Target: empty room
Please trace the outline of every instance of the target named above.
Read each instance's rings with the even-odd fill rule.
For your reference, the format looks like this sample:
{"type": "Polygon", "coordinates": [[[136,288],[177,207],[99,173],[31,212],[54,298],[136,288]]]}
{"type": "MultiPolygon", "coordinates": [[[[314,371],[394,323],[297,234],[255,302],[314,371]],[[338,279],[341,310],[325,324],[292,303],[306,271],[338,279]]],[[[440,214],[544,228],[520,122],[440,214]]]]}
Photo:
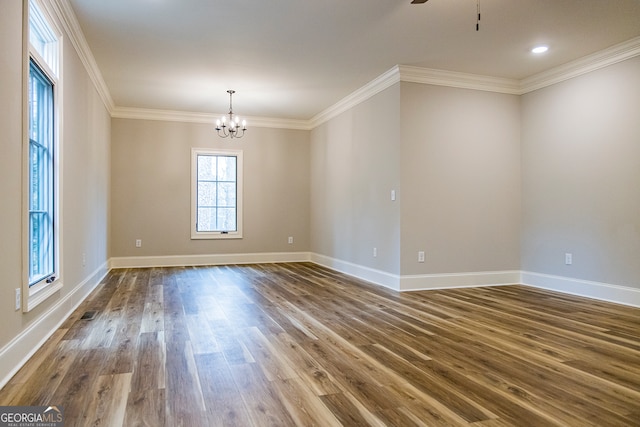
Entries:
{"type": "Polygon", "coordinates": [[[286,0],[2,0],[0,10],[0,425],[65,426],[640,426],[640,2],[636,0],[328,0],[315,2],[286,0]]]}

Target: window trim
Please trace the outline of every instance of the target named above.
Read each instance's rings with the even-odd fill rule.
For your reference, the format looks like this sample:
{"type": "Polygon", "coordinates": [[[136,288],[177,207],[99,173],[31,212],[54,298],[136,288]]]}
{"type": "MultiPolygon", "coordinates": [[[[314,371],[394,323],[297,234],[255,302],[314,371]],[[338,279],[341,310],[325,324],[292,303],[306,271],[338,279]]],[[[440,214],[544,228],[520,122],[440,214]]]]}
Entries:
{"type": "Polygon", "coordinates": [[[237,150],[217,149],[205,148],[191,148],[191,223],[190,227],[191,233],[191,239],[218,239],[222,240],[229,239],[239,239],[243,238],[243,150],[237,150]],[[197,231],[197,185],[198,187],[197,165],[198,155],[229,156],[236,157],[236,219],[237,231],[224,231],[197,231]]]}
{"type": "Polygon", "coordinates": [[[47,4],[39,0],[25,0],[24,4],[23,23],[23,130],[23,200],[22,204],[23,216],[22,237],[23,245],[22,312],[29,312],[63,287],[62,220],[61,202],[62,198],[62,104],[62,52],[63,46],[62,33],[53,18],[53,13],[47,4]],[[29,81],[31,60],[35,63],[41,71],[53,84],[53,146],[52,150],[53,162],[53,231],[54,235],[53,242],[54,259],[53,274],[44,277],[29,286],[30,239],[29,206],[30,176],[29,162],[30,158],[29,107],[29,81]],[[44,58],[30,42],[32,17],[36,25],[47,25],[41,30],[52,39],[53,46],[45,46],[44,58]]]}

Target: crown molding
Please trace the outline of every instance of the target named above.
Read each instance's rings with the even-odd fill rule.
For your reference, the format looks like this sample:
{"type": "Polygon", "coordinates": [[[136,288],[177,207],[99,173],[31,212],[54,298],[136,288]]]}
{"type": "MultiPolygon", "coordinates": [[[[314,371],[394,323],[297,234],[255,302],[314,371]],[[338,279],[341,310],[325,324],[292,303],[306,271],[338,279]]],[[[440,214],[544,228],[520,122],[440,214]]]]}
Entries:
{"type": "MultiPolygon", "coordinates": [[[[297,130],[311,130],[312,128],[309,120],[290,119],[280,118],[273,118],[254,116],[247,116],[246,118],[248,126],[259,128],[273,128],[297,130]]],[[[221,113],[217,115],[215,115],[216,119],[220,117],[221,113]]],[[[211,122],[214,123],[215,119],[211,122]]]]}
{"type": "Polygon", "coordinates": [[[601,51],[521,80],[486,76],[403,65],[396,65],[388,71],[327,109],[310,119],[312,129],[327,121],[348,109],[353,107],[399,81],[494,92],[508,94],[521,95],[591,72],[640,55],[640,36],[601,51]]]}
{"type": "Polygon", "coordinates": [[[515,79],[501,78],[442,70],[424,68],[404,65],[398,66],[400,75],[400,81],[407,82],[443,86],[512,94],[519,94],[519,81],[515,79]]]}
{"type": "Polygon", "coordinates": [[[215,117],[213,114],[189,112],[168,110],[150,109],[131,107],[121,107],[117,106],[112,110],[111,115],[112,118],[117,118],[143,120],[172,121],[176,121],[196,123],[210,123],[215,122],[215,117]]]}
{"type": "MultiPolygon", "coordinates": [[[[148,109],[131,107],[115,107],[111,113],[112,118],[132,119],[141,120],[174,121],[194,123],[213,124],[222,114],[201,113],[167,110],[148,109]]],[[[264,128],[280,128],[298,130],[312,130],[308,120],[285,119],[248,116],[246,118],[249,127],[264,128]]]]}
{"type": "Polygon", "coordinates": [[[332,106],[324,110],[309,120],[311,129],[352,108],[368,99],[387,88],[400,81],[400,77],[399,66],[397,65],[347,96],[332,106]]]}
{"type": "Polygon", "coordinates": [[[512,79],[500,78],[478,75],[401,65],[397,65],[344,98],[337,103],[313,117],[310,121],[312,129],[365,101],[385,89],[399,82],[408,82],[479,90],[513,94],[519,94],[519,81],[512,79]]]}
{"type": "Polygon", "coordinates": [[[620,43],[603,50],[549,70],[526,78],[520,81],[520,90],[519,94],[524,94],[530,92],[597,70],[640,55],[640,36],[621,43],[620,43]]]}
{"type": "Polygon", "coordinates": [[[64,29],[87,72],[108,112],[111,113],[115,107],[108,88],[81,29],[74,11],[67,0],[51,0],[51,6],[64,29]]]}

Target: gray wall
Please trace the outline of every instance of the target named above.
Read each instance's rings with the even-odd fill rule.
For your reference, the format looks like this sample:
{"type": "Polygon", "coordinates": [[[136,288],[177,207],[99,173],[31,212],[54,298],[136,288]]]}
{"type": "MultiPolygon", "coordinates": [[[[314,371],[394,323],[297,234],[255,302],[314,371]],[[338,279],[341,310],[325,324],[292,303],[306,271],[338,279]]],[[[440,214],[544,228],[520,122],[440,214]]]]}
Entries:
{"type": "MultiPolygon", "coordinates": [[[[37,331],[52,329],[81,297],[79,290],[85,280],[105,269],[108,258],[108,221],[110,158],[110,117],[68,37],[63,37],[62,134],[60,159],[62,166],[62,193],[61,202],[62,224],[63,288],[27,314],[14,310],[14,289],[22,286],[22,251],[24,247],[21,234],[23,213],[22,208],[22,116],[23,100],[22,1],[1,1],[0,6],[0,130],[0,198],[0,299],[2,306],[0,310],[0,348],[38,323],[37,331]],[[87,262],[81,262],[84,254],[87,262]]],[[[0,380],[12,366],[3,365],[0,371],[0,380]]],[[[30,343],[23,350],[31,350],[30,343]]]]}
{"type": "Polygon", "coordinates": [[[311,222],[312,252],[396,275],[470,272],[519,269],[521,191],[519,98],[515,96],[402,82],[394,85],[363,103],[332,119],[312,131],[311,172],[311,222]],[[426,251],[426,263],[417,263],[418,250],[426,251]],[[390,190],[396,190],[396,202],[390,200],[390,190]],[[377,247],[378,257],[372,257],[373,247],[377,247]]]}
{"type": "Polygon", "coordinates": [[[535,272],[640,288],[640,56],[522,96],[523,197],[522,266],[525,271],[535,272]],[[565,265],[563,255],[568,252],[573,254],[573,265],[565,265]]]}
{"type": "Polygon", "coordinates": [[[112,257],[194,255],[309,251],[309,131],[262,128],[251,128],[242,139],[219,139],[211,124],[125,119],[113,119],[112,136],[112,167],[111,182],[113,187],[111,217],[112,221],[111,250],[112,257]],[[191,147],[201,148],[243,149],[244,169],[244,222],[242,239],[218,240],[191,240],[190,235],[191,147]],[[135,239],[143,239],[142,248],[135,248],[135,239]],[[287,244],[288,236],[294,237],[294,244],[287,244]]]}
{"type": "Polygon", "coordinates": [[[22,286],[21,254],[22,242],[21,238],[22,212],[21,204],[22,196],[21,186],[22,178],[22,35],[22,1],[2,1],[0,5],[0,148],[0,192],[2,199],[0,206],[0,300],[2,304],[0,315],[0,348],[22,330],[22,313],[14,311],[14,289],[22,286]]]}
{"type": "Polygon", "coordinates": [[[402,219],[402,275],[519,270],[521,189],[519,96],[488,92],[403,82],[401,95],[402,141],[401,149],[402,219]],[[425,251],[425,263],[418,263],[418,251],[425,251]]]}
{"type": "Polygon", "coordinates": [[[311,134],[311,251],[317,254],[394,274],[400,274],[400,156],[400,123],[399,119],[400,85],[396,84],[314,129],[311,134]],[[394,188],[398,194],[397,202],[392,202],[390,195],[394,188]],[[373,247],[377,248],[377,257],[373,257],[373,247]]]}

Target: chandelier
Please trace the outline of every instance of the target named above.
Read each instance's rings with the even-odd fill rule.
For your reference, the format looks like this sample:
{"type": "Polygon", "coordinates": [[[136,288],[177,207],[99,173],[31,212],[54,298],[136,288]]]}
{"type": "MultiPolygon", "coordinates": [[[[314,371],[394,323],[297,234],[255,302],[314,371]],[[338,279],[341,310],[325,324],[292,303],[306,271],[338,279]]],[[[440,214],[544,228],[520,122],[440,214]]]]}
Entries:
{"type": "Polygon", "coordinates": [[[225,138],[229,137],[234,138],[240,138],[244,136],[244,132],[247,130],[246,125],[246,120],[244,120],[240,123],[239,117],[235,115],[232,110],[232,97],[235,92],[234,90],[227,90],[230,99],[229,104],[229,112],[227,115],[223,115],[220,119],[216,121],[216,129],[220,137],[225,138]]]}

